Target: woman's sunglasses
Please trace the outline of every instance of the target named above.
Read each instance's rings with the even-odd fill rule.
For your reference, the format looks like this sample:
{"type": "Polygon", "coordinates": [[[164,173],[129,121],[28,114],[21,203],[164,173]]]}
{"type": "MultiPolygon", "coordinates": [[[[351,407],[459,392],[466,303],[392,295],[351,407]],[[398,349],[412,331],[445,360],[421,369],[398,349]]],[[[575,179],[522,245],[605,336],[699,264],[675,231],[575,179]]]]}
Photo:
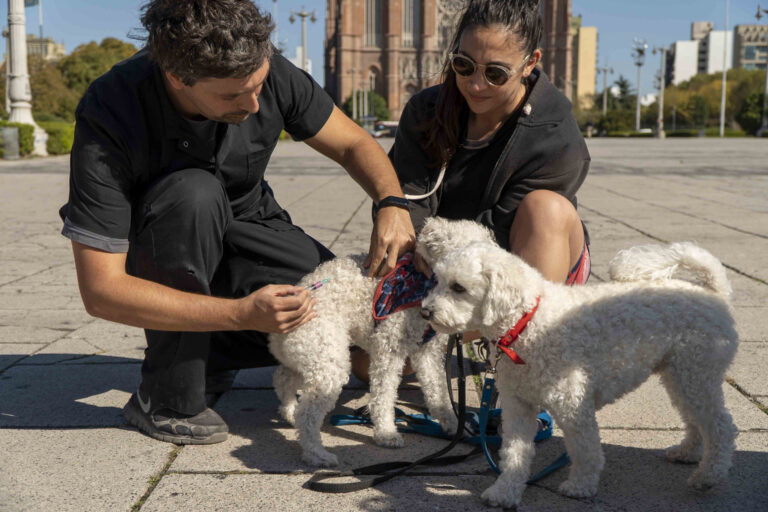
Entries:
{"type": "Polygon", "coordinates": [[[522,64],[516,69],[512,70],[504,66],[497,64],[478,64],[466,55],[450,53],[449,56],[451,66],[455,73],[460,76],[466,78],[471,77],[475,72],[477,68],[483,71],[483,75],[487,83],[492,86],[502,86],[508,81],[510,77],[520,70],[528,60],[530,56],[526,56],[522,64]]]}

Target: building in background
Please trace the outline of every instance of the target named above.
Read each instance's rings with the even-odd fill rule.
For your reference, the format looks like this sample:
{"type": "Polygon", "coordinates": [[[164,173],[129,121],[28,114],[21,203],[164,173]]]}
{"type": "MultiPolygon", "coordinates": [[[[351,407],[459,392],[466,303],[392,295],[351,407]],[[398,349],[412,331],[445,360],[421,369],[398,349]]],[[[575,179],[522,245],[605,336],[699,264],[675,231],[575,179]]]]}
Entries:
{"type": "Polygon", "coordinates": [[[582,27],[582,16],[572,18],[571,26],[572,48],[572,101],[577,108],[585,110],[591,109],[594,105],[594,98],[596,86],[598,32],[596,27],[582,27]]]}
{"type": "Polygon", "coordinates": [[[699,42],[698,73],[709,74],[723,71],[725,65],[725,70],[733,68],[733,31],[718,31],[712,30],[704,37],[699,42]],[[724,59],[724,46],[726,54],[724,59]]]}
{"type": "MultiPolygon", "coordinates": [[[[295,50],[295,57],[287,59],[297,67],[301,70],[303,63],[303,49],[301,45],[298,45],[295,50]]],[[[306,64],[307,70],[306,68],[307,73],[312,74],[312,63],[311,59],[307,58],[306,64]]]]}
{"type": "MultiPolygon", "coordinates": [[[[403,108],[411,96],[422,89],[438,83],[457,21],[466,5],[466,0],[327,0],[324,64],[325,88],[337,104],[342,104],[356,91],[361,89],[374,91],[385,99],[394,119],[398,119],[403,108]]],[[[544,22],[544,33],[541,43],[543,50],[542,67],[556,85],[570,98],[571,72],[572,67],[570,25],[571,0],[544,0],[541,5],[544,22]]]]}
{"type": "Polygon", "coordinates": [[[737,25],[735,28],[734,41],[734,67],[750,70],[757,69],[765,70],[768,63],[768,25],[737,25]]]}
{"type": "Polygon", "coordinates": [[[689,80],[698,73],[699,41],[695,40],[689,41],[677,41],[671,45],[667,55],[667,61],[665,82],[665,86],[676,85],[689,80]]]}
{"type": "Polygon", "coordinates": [[[66,56],[65,48],[63,44],[56,43],[51,37],[41,38],[31,34],[27,34],[27,55],[40,55],[44,60],[54,62],[59,60],[66,56]]]}

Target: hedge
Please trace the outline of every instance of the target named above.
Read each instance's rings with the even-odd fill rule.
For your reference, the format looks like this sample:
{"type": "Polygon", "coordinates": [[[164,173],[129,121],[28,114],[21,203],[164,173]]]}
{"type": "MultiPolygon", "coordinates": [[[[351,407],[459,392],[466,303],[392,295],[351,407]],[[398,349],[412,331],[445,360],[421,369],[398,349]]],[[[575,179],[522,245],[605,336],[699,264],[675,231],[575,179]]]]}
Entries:
{"type": "Polygon", "coordinates": [[[18,123],[13,123],[5,121],[0,121],[0,127],[17,127],[19,130],[19,148],[20,156],[27,156],[33,153],[34,147],[34,127],[30,125],[18,123]]]}
{"type": "Polygon", "coordinates": [[[46,122],[38,122],[38,125],[47,132],[48,138],[46,148],[50,155],[55,155],[68,154],[71,150],[74,137],[74,123],[63,121],[48,121],[46,122]]]}

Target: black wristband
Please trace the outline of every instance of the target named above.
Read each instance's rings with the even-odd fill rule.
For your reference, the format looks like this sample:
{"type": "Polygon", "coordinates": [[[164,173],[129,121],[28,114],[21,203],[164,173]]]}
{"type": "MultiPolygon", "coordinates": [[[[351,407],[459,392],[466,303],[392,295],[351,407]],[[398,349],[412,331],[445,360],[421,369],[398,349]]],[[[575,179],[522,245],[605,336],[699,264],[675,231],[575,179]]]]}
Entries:
{"type": "Polygon", "coordinates": [[[385,207],[395,207],[402,208],[408,210],[410,204],[409,200],[402,197],[394,196],[388,196],[379,201],[375,206],[375,212],[385,207]]]}

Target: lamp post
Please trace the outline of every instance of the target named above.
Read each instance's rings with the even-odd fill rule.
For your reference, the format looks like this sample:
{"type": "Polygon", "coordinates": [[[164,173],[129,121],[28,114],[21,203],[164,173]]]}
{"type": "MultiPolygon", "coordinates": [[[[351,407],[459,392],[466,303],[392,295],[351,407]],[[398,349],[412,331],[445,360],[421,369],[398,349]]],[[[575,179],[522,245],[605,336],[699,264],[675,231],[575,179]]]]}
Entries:
{"type": "Polygon", "coordinates": [[[666,71],[666,54],[668,49],[664,46],[659,47],[654,47],[653,54],[661,53],[661,61],[659,83],[659,93],[657,127],[657,138],[665,138],[664,127],[664,99],[666,71]]]}
{"type": "Polygon", "coordinates": [[[607,95],[608,91],[607,86],[608,73],[613,74],[614,71],[613,68],[607,67],[599,68],[598,67],[597,72],[603,74],[604,81],[603,99],[602,114],[604,118],[607,114],[607,95]]]}
{"type": "MultiPolygon", "coordinates": [[[[766,58],[766,82],[763,101],[762,115],[762,119],[761,126],[757,133],[757,137],[762,137],[768,130],[768,55],[766,58]]],[[[762,17],[763,14],[768,14],[768,9],[763,9],[758,5],[756,19],[759,21],[762,17]]]]}
{"type": "Polygon", "coordinates": [[[726,8],[725,25],[723,51],[723,66],[722,79],[721,98],[720,121],[720,137],[724,137],[726,101],[727,75],[727,53],[729,41],[728,39],[729,19],[729,0],[726,0],[726,8]]]}
{"type": "Polygon", "coordinates": [[[31,93],[27,63],[27,57],[24,0],[8,0],[8,20],[10,40],[9,65],[10,65],[9,80],[10,111],[9,122],[21,123],[34,126],[34,145],[33,154],[41,156],[47,156],[46,144],[48,135],[34,121],[31,110],[31,93]]]}
{"type": "Polygon", "coordinates": [[[636,126],[635,131],[640,131],[640,116],[641,112],[640,108],[641,90],[641,70],[644,63],[648,46],[645,40],[635,38],[633,46],[632,56],[638,69],[637,90],[636,115],[636,126]]]}
{"type": "Polygon", "coordinates": [[[273,0],[273,19],[274,23],[273,40],[273,45],[277,48],[279,47],[278,26],[278,17],[277,4],[277,0],[273,0]]]}
{"type": "Polygon", "coordinates": [[[289,18],[290,23],[295,23],[295,16],[301,17],[302,21],[302,69],[306,72],[308,72],[307,67],[307,56],[306,33],[306,18],[309,17],[311,22],[316,22],[315,9],[310,13],[305,11],[304,6],[300,12],[295,12],[291,8],[291,14],[289,18]]]}

